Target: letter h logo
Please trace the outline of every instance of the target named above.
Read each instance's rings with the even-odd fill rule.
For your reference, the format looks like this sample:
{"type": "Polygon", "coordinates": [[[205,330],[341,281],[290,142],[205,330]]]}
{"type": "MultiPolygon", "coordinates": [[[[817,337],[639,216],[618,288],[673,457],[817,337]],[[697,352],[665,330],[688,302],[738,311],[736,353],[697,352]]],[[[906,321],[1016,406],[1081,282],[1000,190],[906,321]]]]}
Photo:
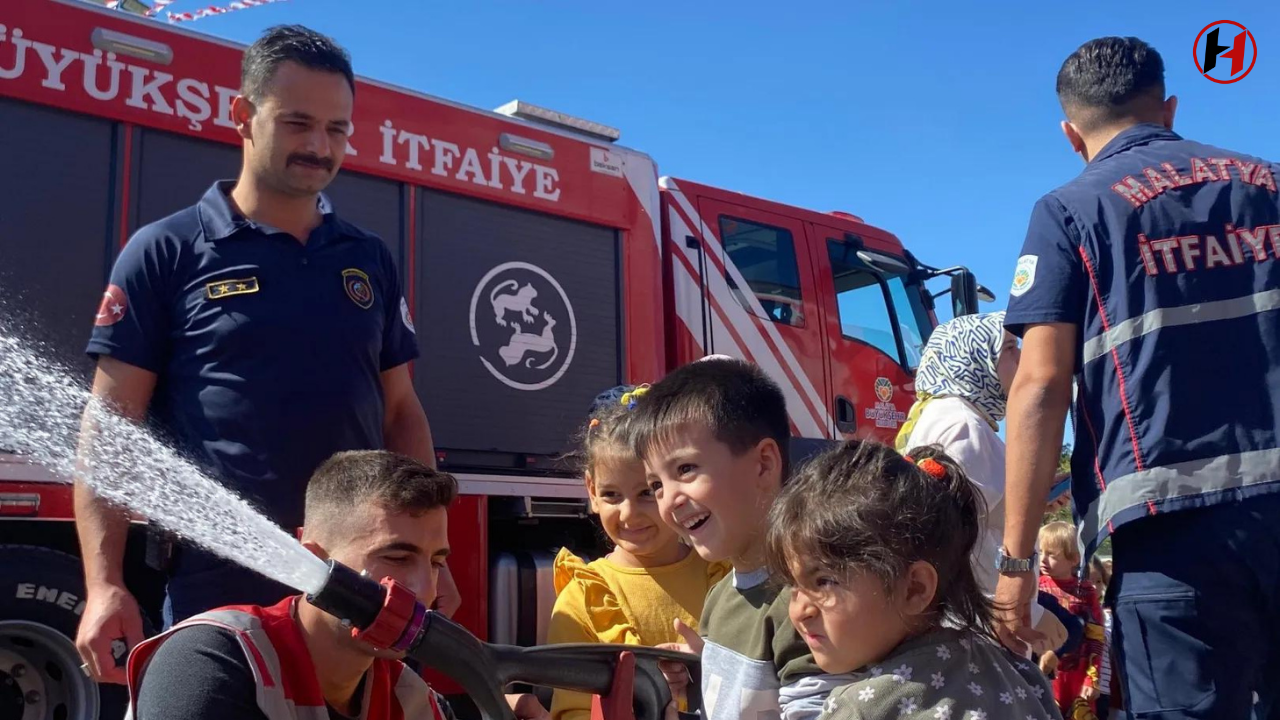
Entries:
{"type": "Polygon", "coordinates": [[[1223,84],[1236,82],[1248,75],[1256,61],[1257,49],[1255,40],[1251,33],[1242,25],[1233,21],[1225,20],[1213,23],[1202,29],[1196,40],[1195,59],[1199,70],[1209,80],[1223,84]],[[1209,74],[1219,67],[1219,59],[1230,60],[1230,74],[1225,78],[1214,77],[1209,74]],[[1224,26],[1230,26],[1237,31],[1230,41],[1230,45],[1223,44],[1220,33],[1224,26]]]}

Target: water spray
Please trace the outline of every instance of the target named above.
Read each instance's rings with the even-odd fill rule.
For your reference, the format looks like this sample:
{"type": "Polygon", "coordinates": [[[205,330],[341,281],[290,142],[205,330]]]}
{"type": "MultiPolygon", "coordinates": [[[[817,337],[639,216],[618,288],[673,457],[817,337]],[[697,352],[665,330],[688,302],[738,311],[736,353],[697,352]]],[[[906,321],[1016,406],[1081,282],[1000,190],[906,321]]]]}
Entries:
{"type": "Polygon", "coordinates": [[[142,514],[155,523],[223,557],[306,593],[308,602],[345,622],[354,637],[376,648],[399,651],[457,681],[477,705],[484,720],[515,720],[503,691],[513,682],[610,696],[611,713],[605,711],[605,720],[661,720],[672,696],[657,663],[660,659],[682,662],[697,676],[697,656],[636,646],[597,644],[554,645],[530,648],[484,643],[460,626],[424,606],[409,589],[389,578],[379,581],[333,561],[323,562],[245,501],[146,430],[100,403],[68,370],[34,348],[40,347],[9,332],[0,316],[0,440],[13,444],[24,456],[68,482],[74,477],[89,485],[100,498],[142,514]],[[82,415],[89,418],[93,436],[86,453],[79,452],[82,415]]]}

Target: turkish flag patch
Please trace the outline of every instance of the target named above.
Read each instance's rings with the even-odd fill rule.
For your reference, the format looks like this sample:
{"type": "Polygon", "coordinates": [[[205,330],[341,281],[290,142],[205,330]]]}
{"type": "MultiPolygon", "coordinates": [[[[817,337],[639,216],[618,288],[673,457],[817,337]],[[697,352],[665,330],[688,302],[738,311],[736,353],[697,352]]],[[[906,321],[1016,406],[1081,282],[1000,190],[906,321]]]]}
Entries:
{"type": "Polygon", "coordinates": [[[95,326],[110,326],[123,319],[127,311],[127,299],[123,290],[115,285],[109,285],[103,296],[95,321],[95,326]]]}

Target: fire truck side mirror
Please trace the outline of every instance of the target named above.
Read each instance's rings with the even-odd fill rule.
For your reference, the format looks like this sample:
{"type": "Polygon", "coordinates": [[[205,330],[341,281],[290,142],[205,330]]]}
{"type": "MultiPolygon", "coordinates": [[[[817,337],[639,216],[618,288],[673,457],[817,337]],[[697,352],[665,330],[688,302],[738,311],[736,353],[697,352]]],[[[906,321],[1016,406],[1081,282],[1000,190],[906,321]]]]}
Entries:
{"type": "Polygon", "coordinates": [[[953,310],[953,316],[958,317],[977,313],[979,300],[978,285],[975,274],[965,269],[961,269],[951,275],[951,294],[953,310]]]}

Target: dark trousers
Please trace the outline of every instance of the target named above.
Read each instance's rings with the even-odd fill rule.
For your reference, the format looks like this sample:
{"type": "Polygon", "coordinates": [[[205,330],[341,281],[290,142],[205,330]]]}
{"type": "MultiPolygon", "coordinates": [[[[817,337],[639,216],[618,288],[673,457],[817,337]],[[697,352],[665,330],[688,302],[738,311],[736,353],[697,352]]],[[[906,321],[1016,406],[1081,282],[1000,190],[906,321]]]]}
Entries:
{"type": "Polygon", "coordinates": [[[1113,672],[1118,672],[1128,716],[1138,719],[1210,718],[1229,720],[1280,720],[1280,494],[1274,493],[1237,502],[1146,517],[1117,528],[1113,538],[1113,577],[1108,592],[1113,611],[1113,672]]]}
{"type": "Polygon", "coordinates": [[[300,592],[248,569],[199,550],[186,547],[181,550],[166,584],[166,596],[163,608],[163,629],[167,630],[176,623],[202,612],[229,605],[249,605],[272,606],[288,595],[300,592]]]}

